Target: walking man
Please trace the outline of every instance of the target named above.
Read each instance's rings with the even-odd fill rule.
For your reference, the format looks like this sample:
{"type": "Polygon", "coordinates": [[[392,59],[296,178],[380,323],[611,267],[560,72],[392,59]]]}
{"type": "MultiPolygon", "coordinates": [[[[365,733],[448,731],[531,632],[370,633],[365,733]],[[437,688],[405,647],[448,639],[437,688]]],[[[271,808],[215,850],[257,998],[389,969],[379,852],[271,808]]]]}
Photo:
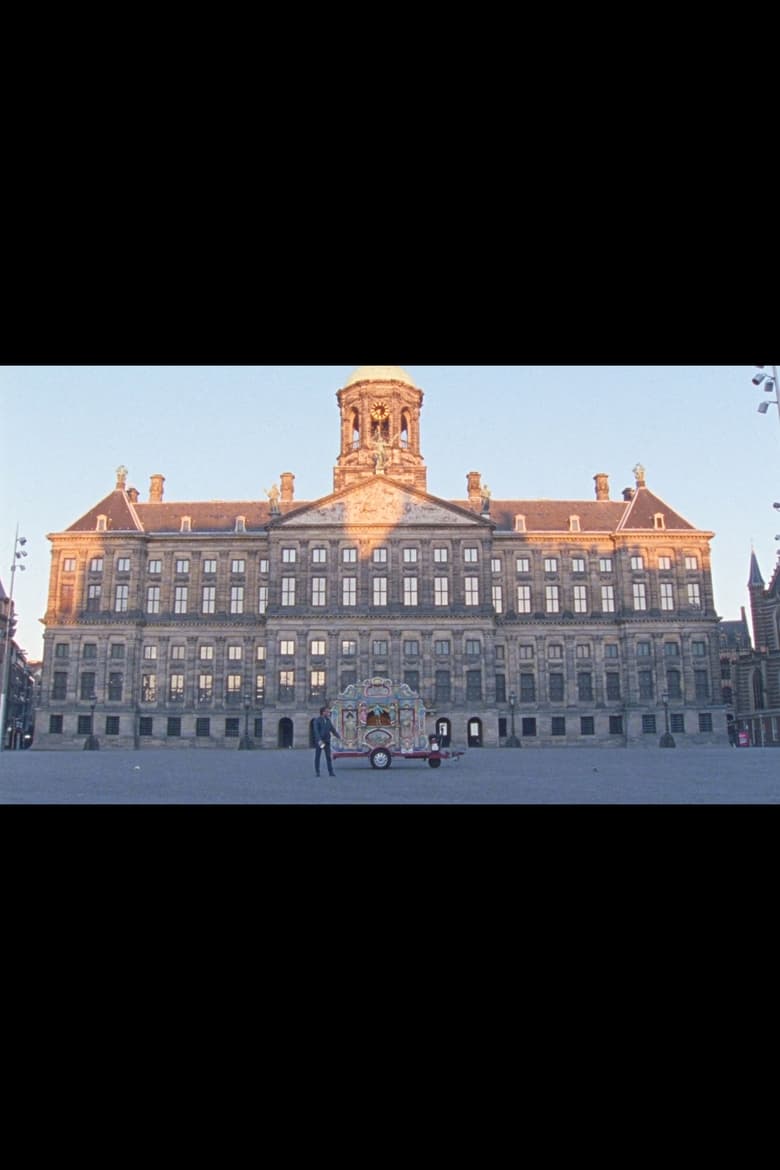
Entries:
{"type": "Polygon", "coordinates": [[[342,739],[330,719],[331,709],[326,705],[320,709],[320,715],[313,720],[313,731],[315,743],[315,776],[320,777],[320,768],[321,756],[324,751],[329,776],[335,777],[332,763],[331,752],[331,736],[342,739]]]}

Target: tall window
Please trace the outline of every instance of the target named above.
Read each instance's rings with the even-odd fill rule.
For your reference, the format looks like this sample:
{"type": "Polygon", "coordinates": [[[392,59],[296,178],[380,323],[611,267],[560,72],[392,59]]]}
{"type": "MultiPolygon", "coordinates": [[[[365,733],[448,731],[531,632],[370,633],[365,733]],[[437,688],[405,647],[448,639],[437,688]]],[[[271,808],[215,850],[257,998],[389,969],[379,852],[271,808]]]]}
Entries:
{"type": "Polygon", "coordinates": [[[653,676],[652,671],[643,669],[638,671],[639,696],[640,700],[649,700],[653,698],[653,676]]]}
{"type": "Polygon", "coordinates": [[[573,573],[585,573],[585,562],[584,558],[574,557],[571,563],[573,573]]]}
{"type": "Polygon", "coordinates": [[[644,569],[644,563],[643,556],[639,555],[635,555],[630,558],[631,569],[635,571],[640,571],[644,569]]]}
{"type": "Polygon", "coordinates": [[[183,558],[175,560],[175,572],[178,574],[188,574],[190,565],[189,559],[183,558]]]}
{"type": "Polygon", "coordinates": [[[147,587],[147,612],[151,614],[160,614],[160,586],[156,586],[147,587]]]}
{"type": "Polygon", "coordinates": [[[357,641],[349,639],[351,640],[342,640],[341,647],[341,652],[342,656],[349,657],[357,656],[357,641]]]}
{"type": "Polygon", "coordinates": [[[387,564],[387,547],[382,547],[373,549],[372,559],[375,564],[387,564]]]}
{"type": "Polygon", "coordinates": [[[312,555],[312,564],[325,564],[327,561],[327,549],[323,547],[311,549],[312,555]]]}
{"type": "Polygon", "coordinates": [[[709,699],[709,685],[708,672],[705,670],[698,669],[694,671],[694,678],[695,698],[698,700],[709,699]]]}
{"type": "Polygon", "coordinates": [[[524,704],[532,703],[536,701],[535,676],[530,673],[520,673],[520,701],[524,704]]]}
{"type": "Polygon", "coordinates": [[[470,576],[464,577],[465,597],[465,604],[468,606],[477,606],[479,603],[479,581],[478,577],[470,576]]]}
{"type": "Polygon", "coordinates": [[[296,549],[291,547],[282,548],[282,564],[294,564],[296,561],[296,549]]]}
{"type": "Polygon", "coordinates": [[[310,670],[310,677],[309,700],[313,702],[319,700],[324,700],[326,692],[326,674],[324,670],[310,670]]]}
{"type": "Polygon", "coordinates": [[[690,555],[686,555],[684,561],[685,569],[691,571],[698,570],[698,560],[696,556],[690,555]]]}
{"type": "Polygon", "coordinates": [[[671,699],[682,699],[681,682],[681,674],[679,670],[675,669],[668,669],[666,673],[666,677],[668,696],[671,699]]]}
{"type": "Polygon", "coordinates": [[[244,611],[244,585],[231,586],[230,595],[230,614],[242,614],[244,611]]]}
{"type": "Polygon", "coordinates": [[[414,547],[407,547],[403,549],[403,562],[406,564],[413,564],[417,563],[418,557],[418,550],[414,547]]]}
{"type": "Polygon", "coordinates": [[[696,583],[688,583],[687,587],[688,605],[697,608],[701,607],[700,586],[696,583]]]}
{"type": "Polygon", "coordinates": [[[227,649],[227,656],[229,661],[241,661],[243,658],[243,645],[230,645],[227,649]]]}
{"type": "Polygon", "coordinates": [[[434,605],[440,607],[445,607],[449,605],[448,590],[449,581],[447,577],[434,577],[434,605]]]}
{"type": "Polygon", "coordinates": [[[186,614],[187,610],[188,586],[176,586],[174,593],[174,614],[186,614]]]}
{"type": "Polygon", "coordinates": [[[646,610],[647,606],[646,597],[646,585],[642,582],[634,582],[632,587],[633,591],[633,595],[634,611],[640,611],[646,610]]]}
{"type": "Polygon", "coordinates": [[[95,692],[95,680],[96,676],[94,672],[82,672],[80,679],[80,699],[90,699],[95,692]]]}
{"type": "Polygon", "coordinates": [[[170,675],[169,684],[169,700],[174,702],[179,701],[183,701],[184,697],[184,674],[178,673],[170,675]]]}
{"type": "Polygon", "coordinates": [[[142,702],[156,702],[157,698],[157,677],[153,674],[143,674],[141,680],[141,698],[142,702]]]}
{"type": "Polygon", "coordinates": [[[610,585],[601,585],[601,598],[602,612],[609,613],[615,612],[615,608],[614,587],[610,585]]]}
{"type": "Polygon", "coordinates": [[[592,701],[593,697],[592,676],[592,672],[578,672],[577,677],[578,697],[579,701],[592,701]]]}
{"type": "Polygon", "coordinates": [[[314,658],[319,657],[324,657],[326,652],[326,645],[324,639],[313,639],[310,644],[310,656],[314,658]]]}
{"type": "MultiPolygon", "coordinates": [[[[376,606],[387,606],[387,577],[374,577],[373,582],[373,604],[376,606]]],[[[374,550],[377,551],[387,551],[385,550],[374,550]]]]}
{"type": "Polygon", "coordinates": [[[531,613],[531,585],[517,585],[517,613],[531,613]]]}
{"type": "Polygon", "coordinates": [[[108,700],[113,701],[121,701],[123,689],[123,674],[120,672],[110,672],[108,684],[108,700]]]}
{"type": "MultiPolygon", "coordinates": [[[[324,607],[326,604],[326,577],[312,577],[312,606],[317,607],[324,607]]],[[[316,552],[325,550],[313,550],[316,552]]]]}
{"type": "Polygon", "coordinates": [[[345,577],[342,581],[342,606],[356,606],[357,582],[357,577],[345,577]]]}
{"type": "Polygon", "coordinates": [[[575,585],[573,589],[574,608],[574,612],[581,613],[587,612],[587,587],[583,585],[575,585]]]}
{"type": "Polygon", "coordinates": [[[292,577],[283,577],[282,582],[281,605],[287,607],[291,607],[295,605],[295,594],[296,578],[292,577]]]}
{"type": "Polygon", "coordinates": [[[434,700],[438,707],[451,702],[451,675],[449,670],[437,670],[435,673],[435,694],[434,700]]]}
{"type": "Polygon", "coordinates": [[[547,613],[555,613],[559,612],[559,587],[556,585],[548,585],[545,587],[546,609],[547,613]]]}
{"type": "Polygon", "coordinates": [[[434,563],[448,563],[448,551],[447,547],[434,547],[434,563]]]}
{"type": "Polygon", "coordinates": [[[494,610],[497,614],[501,614],[503,611],[503,593],[501,584],[493,584],[491,588],[492,602],[494,610]]]}
{"type": "Polygon", "coordinates": [[[215,612],[216,586],[204,586],[202,589],[202,613],[207,614],[212,614],[215,612]]]}
{"type": "Polygon", "coordinates": [[[530,573],[530,558],[526,557],[518,557],[516,560],[516,573],[530,573]]]}
{"type": "Polygon", "coordinates": [[[478,563],[478,549],[475,547],[465,547],[463,551],[464,555],[464,563],[478,563]]]}
{"type": "Polygon", "coordinates": [[[214,575],[217,571],[217,563],[216,559],[204,559],[203,564],[203,575],[214,575]]]}
{"type": "Polygon", "coordinates": [[[266,612],[268,604],[269,588],[267,585],[260,585],[258,591],[258,613],[263,614],[266,612]]]}
{"type": "MultiPolygon", "coordinates": [[[[404,605],[409,606],[418,606],[418,577],[404,577],[404,605]]],[[[407,551],[417,551],[415,550],[404,550],[407,551]]]]}
{"type": "Polygon", "coordinates": [[[198,701],[200,704],[211,703],[213,696],[213,676],[210,674],[200,674],[198,681],[198,701]]]}
{"type": "Polygon", "coordinates": [[[245,571],[245,559],[233,559],[231,562],[231,573],[236,574],[243,574],[245,571]]]}
{"type": "Polygon", "coordinates": [[[662,610],[669,611],[674,609],[673,586],[671,582],[660,582],[660,601],[662,610]]]}
{"type": "Polygon", "coordinates": [[[242,683],[242,675],[237,673],[231,673],[227,675],[226,684],[226,700],[229,705],[238,705],[241,699],[242,683]]]}
{"type": "Polygon", "coordinates": [[[116,585],[115,602],[115,612],[126,612],[128,608],[129,585],[124,584],[116,585]]]}
{"type": "Polygon", "coordinates": [[[343,563],[352,564],[356,563],[357,559],[357,550],[353,547],[342,548],[342,559],[343,563]]]}
{"type": "MultiPolygon", "coordinates": [[[[62,700],[66,699],[67,671],[54,671],[51,695],[52,699],[62,700]]],[[[85,697],[82,693],[82,698],[85,697]]]]}
{"type": "Polygon", "coordinates": [[[618,672],[614,671],[606,671],[606,696],[607,700],[615,701],[620,700],[620,676],[618,672]]]}
{"type": "Polygon", "coordinates": [[[612,557],[601,557],[599,560],[599,570],[601,573],[612,572],[613,565],[612,564],[612,557]]]}
{"type": "Polygon", "coordinates": [[[476,702],[482,700],[482,674],[481,670],[468,670],[466,673],[466,697],[467,701],[476,702]]]}
{"type": "Polygon", "coordinates": [[[544,571],[547,573],[557,573],[558,569],[558,560],[554,557],[548,557],[544,559],[544,571]]]}

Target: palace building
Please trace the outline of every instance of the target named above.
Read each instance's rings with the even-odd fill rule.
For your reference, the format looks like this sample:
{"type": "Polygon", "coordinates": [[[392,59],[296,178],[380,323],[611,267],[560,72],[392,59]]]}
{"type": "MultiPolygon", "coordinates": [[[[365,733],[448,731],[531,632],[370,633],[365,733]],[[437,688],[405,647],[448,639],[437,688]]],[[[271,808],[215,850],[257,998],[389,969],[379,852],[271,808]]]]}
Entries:
{"type": "Polygon", "coordinates": [[[634,468],[635,485],[612,500],[607,474],[597,474],[590,500],[492,499],[478,471],[467,473],[465,499],[447,500],[429,493],[421,443],[422,390],[400,366],[358,367],[337,394],[341,443],[330,493],[314,501],[296,501],[291,471],[261,501],[175,502],[164,499],[164,475],[153,474],[146,503],[119,467],[114,489],[63,532],[53,533],[40,706],[36,722],[35,749],[81,749],[93,733],[101,747],[309,747],[311,718],[323,704],[357,681],[378,676],[406,684],[422,697],[434,730],[455,746],[653,746],[668,732],[678,746],[728,743],[720,680],[718,617],[714,609],[710,560],[711,532],[696,528],[649,489],[641,466],[634,468]]]}

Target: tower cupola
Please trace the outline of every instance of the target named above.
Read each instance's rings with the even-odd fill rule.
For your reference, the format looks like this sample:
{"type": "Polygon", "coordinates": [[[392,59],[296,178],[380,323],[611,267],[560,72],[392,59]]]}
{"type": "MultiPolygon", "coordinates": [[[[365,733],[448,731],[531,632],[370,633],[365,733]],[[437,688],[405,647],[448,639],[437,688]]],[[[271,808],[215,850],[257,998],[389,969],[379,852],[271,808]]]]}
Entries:
{"type": "Polygon", "coordinates": [[[341,418],[341,436],[340,453],[334,471],[334,487],[336,491],[368,477],[381,475],[427,490],[427,475],[420,449],[420,414],[424,393],[403,368],[396,366],[362,366],[355,369],[337,395],[341,418]]]}

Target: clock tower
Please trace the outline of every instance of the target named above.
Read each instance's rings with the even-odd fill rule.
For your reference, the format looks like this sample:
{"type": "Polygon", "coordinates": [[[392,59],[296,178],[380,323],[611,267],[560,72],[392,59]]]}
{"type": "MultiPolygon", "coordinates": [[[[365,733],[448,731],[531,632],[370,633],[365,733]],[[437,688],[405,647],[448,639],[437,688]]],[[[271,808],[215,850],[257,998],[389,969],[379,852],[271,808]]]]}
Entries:
{"type": "Polygon", "coordinates": [[[427,491],[427,472],[420,451],[419,417],[424,395],[405,370],[397,366],[361,366],[351,374],[344,387],[337,392],[341,421],[341,449],[334,471],[334,491],[339,490],[372,476],[382,475],[427,491]]]}

